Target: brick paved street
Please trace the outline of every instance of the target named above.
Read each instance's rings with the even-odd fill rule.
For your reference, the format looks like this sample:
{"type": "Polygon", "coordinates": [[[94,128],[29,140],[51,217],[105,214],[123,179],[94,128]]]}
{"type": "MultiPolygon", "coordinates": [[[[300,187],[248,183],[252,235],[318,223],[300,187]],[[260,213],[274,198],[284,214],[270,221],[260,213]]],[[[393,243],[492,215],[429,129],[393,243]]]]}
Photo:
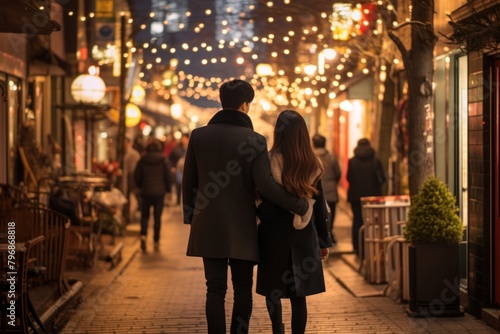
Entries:
{"type": "MultiPolygon", "coordinates": [[[[78,308],[67,312],[68,318],[61,333],[207,333],[204,311],[205,289],[201,259],[185,257],[185,253],[189,226],[181,224],[180,207],[165,207],[163,219],[161,249],[157,252],[153,251],[152,239],[148,242],[149,251],[145,253],[140,252],[137,234],[128,237],[127,248],[123,262],[128,265],[113,271],[104,269],[87,282],[83,301],[78,308]]],[[[331,256],[325,266],[326,274],[327,292],[316,296],[308,297],[308,320],[307,333],[495,333],[499,333],[481,321],[467,314],[462,318],[417,319],[409,318],[405,312],[405,305],[383,296],[362,298],[354,296],[339,284],[338,276],[349,270],[339,256],[331,256]]],[[[263,298],[255,293],[253,312],[250,327],[250,333],[270,333],[270,326],[263,298]]],[[[286,333],[290,333],[290,310],[285,300],[284,307],[284,314],[286,333]]],[[[226,313],[230,314],[232,294],[229,288],[226,313]]]]}

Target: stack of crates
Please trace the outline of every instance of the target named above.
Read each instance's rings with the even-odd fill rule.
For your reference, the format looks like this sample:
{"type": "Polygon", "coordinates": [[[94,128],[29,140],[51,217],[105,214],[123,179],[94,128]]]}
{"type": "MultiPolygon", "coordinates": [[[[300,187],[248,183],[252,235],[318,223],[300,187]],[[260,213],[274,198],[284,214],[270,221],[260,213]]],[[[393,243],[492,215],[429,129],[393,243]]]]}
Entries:
{"type": "Polygon", "coordinates": [[[406,195],[398,196],[383,196],[365,197],[361,198],[362,207],[363,225],[360,231],[359,237],[361,265],[360,270],[367,282],[376,284],[387,283],[386,260],[387,247],[390,241],[398,237],[402,237],[402,222],[406,222],[410,206],[410,196],[406,195]]]}

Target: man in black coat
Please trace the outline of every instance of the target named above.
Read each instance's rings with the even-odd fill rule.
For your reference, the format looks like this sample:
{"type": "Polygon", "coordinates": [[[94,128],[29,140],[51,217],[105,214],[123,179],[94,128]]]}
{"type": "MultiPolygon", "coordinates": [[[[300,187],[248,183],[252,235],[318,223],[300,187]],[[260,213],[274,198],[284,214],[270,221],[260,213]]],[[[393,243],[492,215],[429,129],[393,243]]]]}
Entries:
{"type": "Polygon", "coordinates": [[[371,196],[382,196],[381,186],[386,180],[385,173],[382,164],[375,151],[371,146],[368,138],[363,138],[358,141],[357,146],[354,150],[354,157],[350,158],[348,163],[347,178],[349,185],[347,195],[348,202],[350,202],[353,215],[352,232],[352,241],[354,253],[358,255],[359,249],[359,230],[363,224],[361,198],[371,196]]]}
{"type": "Polygon", "coordinates": [[[234,292],[234,302],[230,333],[247,333],[252,307],[253,267],[259,260],[255,199],[257,190],[265,197],[288,210],[303,216],[309,208],[306,200],[291,194],[275,182],[271,173],[265,137],[255,132],[250,118],[247,114],[255,92],[249,83],[237,79],[224,83],[220,88],[220,98],[223,109],[216,114],[206,126],[194,130],[191,134],[185,159],[182,188],[184,223],[192,225],[188,244],[187,255],[203,258],[207,290],[206,313],[209,333],[226,333],[224,304],[227,287],[227,266],[230,265],[234,292]]]}

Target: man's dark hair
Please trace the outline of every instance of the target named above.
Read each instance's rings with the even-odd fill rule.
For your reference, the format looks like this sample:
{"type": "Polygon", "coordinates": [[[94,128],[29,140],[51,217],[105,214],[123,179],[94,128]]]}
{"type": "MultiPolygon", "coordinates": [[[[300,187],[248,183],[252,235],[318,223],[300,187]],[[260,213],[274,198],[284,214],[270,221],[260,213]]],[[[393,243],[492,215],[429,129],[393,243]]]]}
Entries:
{"type": "Polygon", "coordinates": [[[317,148],[324,148],[326,144],[326,139],[324,136],[317,134],[315,134],[312,138],[312,142],[314,147],[317,148]]]}
{"type": "Polygon", "coordinates": [[[222,84],[219,90],[221,104],[223,109],[237,109],[245,102],[249,103],[253,100],[255,95],[254,90],[251,85],[247,82],[239,79],[233,79],[235,80],[228,81],[222,84]]]}

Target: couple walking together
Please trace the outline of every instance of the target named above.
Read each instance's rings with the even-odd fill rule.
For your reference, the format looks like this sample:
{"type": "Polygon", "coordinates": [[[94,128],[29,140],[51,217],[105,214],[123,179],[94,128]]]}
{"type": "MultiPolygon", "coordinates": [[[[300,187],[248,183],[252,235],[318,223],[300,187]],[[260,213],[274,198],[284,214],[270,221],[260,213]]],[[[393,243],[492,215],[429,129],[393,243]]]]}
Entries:
{"type": "Polygon", "coordinates": [[[305,122],[301,115],[291,110],[282,111],[277,120],[272,148],[268,154],[266,139],[255,131],[248,115],[250,104],[254,98],[254,91],[249,83],[237,79],[223,83],[219,91],[222,110],[215,114],[206,126],[194,130],[191,135],[185,159],[182,191],[184,223],[191,224],[187,255],[202,257],[207,288],[206,303],[206,315],[209,334],[226,333],[224,302],[227,289],[227,274],[229,265],[234,293],[234,302],[229,333],[248,333],[252,307],[253,267],[258,263],[256,293],[265,296],[273,333],[285,333],[281,309],[281,298],[290,299],[292,307],[291,333],[304,333],[307,320],[306,296],[325,291],[322,262],[327,256],[331,241],[328,225],[328,211],[323,195],[320,181],[323,170],[320,160],[313,152],[305,122]]]}

